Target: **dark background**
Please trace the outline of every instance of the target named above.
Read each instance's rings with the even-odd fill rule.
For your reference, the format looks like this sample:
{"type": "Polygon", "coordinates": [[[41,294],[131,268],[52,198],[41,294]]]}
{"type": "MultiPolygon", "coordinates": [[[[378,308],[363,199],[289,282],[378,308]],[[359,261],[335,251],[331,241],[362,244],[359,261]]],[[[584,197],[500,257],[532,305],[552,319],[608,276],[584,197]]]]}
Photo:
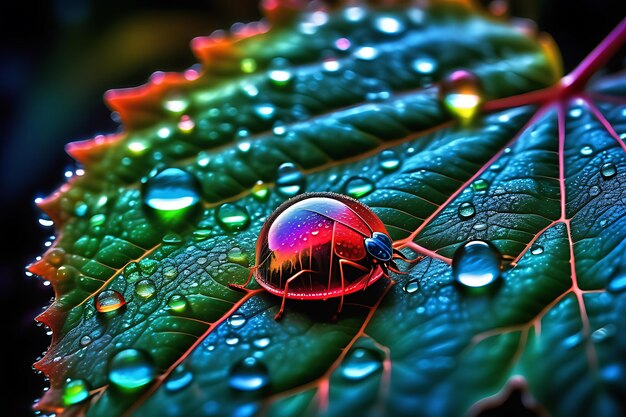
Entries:
{"type": "MultiPolygon", "coordinates": [[[[4,318],[1,322],[4,358],[4,380],[10,390],[2,405],[3,416],[31,416],[30,406],[45,386],[44,378],[31,370],[31,364],[47,347],[49,339],[44,330],[35,326],[34,318],[49,302],[54,293],[38,279],[24,276],[24,267],[44,251],[44,243],[54,231],[40,226],[37,222],[39,214],[33,203],[35,197],[47,195],[62,183],[65,169],[74,165],[63,151],[64,143],[114,131],[118,128],[102,100],[102,93],[110,88],[135,86],[144,83],[154,70],[180,71],[196,63],[188,45],[193,36],[208,35],[215,29],[228,29],[233,22],[259,20],[258,0],[137,0],[50,0],[30,2],[7,1],[0,8],[0,124],[0,199],[5,240],[0,247],[0,306],[4,318]]],[[[541,0],[512,0],[510,7],[512,15],[533,18],[541,30],[551,34],[561,49],[566,70],[572,69],[626,14],[626,3],[622,0],[541,0]]],[[[624,55],[611,61],[611,70],[622,68],[624,55]]],[[[487,414],[492,416],[505,414],[501,408],[487,414]]],[[[510,404],[519,403],[519,395],[513,395],[510,404]]]]}

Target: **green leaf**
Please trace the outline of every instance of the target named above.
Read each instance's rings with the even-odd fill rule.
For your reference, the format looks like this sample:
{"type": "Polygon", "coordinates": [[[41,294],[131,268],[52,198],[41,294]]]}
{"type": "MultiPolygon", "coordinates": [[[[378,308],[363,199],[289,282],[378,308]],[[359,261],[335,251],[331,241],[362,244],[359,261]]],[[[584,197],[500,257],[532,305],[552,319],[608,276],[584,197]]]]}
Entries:
{"type": "Polygon", "coordinates": [[[619,415],[625,392],[623,326],[618,319],[624,311],[624,154],[626,76],[612,77],[577,95],[565,95],[559,84],[545,91],[547,100],[523,101],[517,95],[553,85],[560,74],[549,42],[486,16],[464,2],[437,1],[426,10],[395,5],[305,13],[284,8],[272,11],[273,25],[268,31],[262,24],[247,26],[243,34],[195,40],[194,47],[204,66],[204,73],[156,74],[144,88],[108,93],[109,104],[123,116],[125,132],[67,147],[86,170],[41,204],[57,224],[59,235],[53,248],[31,270],[54,283],[55,303],[39,318],[55,331],[49,351],[36,366],[50,377],[51,387],[37,408],[63,415],[252,415],[263,412],[272,416],[321,415],[460,415],[503,389],[515,374],[526,378],[531,394],[554,415],[619,415]],[[344,310],[335,322],[336,301],[288,301],[284,320],[274,321],[281,299],[256,289],[243,293],[229,288],[227,284],[244,282],[254,261],[256,240],[266,218],[295,190],[354,193],[383,220],[396,244],[408,256],[426,256],[392,282],[381,280],[363,293],[347,297],[344,310]],[[450,264],[457,247],[474,238],[491,241],[505,257],[503,277],[490,291],[476,294],[454,280],[450,264]],[[486,111],[473,120],[456,121],[441,103],[438,90],[448,74],[461,67],[471,70],[481,79],[486,111]],[[132,348],[147,353],[146,369],[155,370],[156,378],[142,389],[123,389],[110,381],[110,361],[118,352],[132,348]],[[164,168],[178,168],[176,201],[145,200],[164,168]],[[95,304],[104,290],[115,290],[125,298],[105,312],[95,304]],[[263,386],[244,393],[233,379],[248,365],[248,383],[263,386]],[[280,176],[287,162],[296,167],[290,178],[280,176]],[[459,216],[461,205],[474,207],[469,215],[459,216]],[[63,392],[68,378],[74,381],[71,393],[63,392]],[[88,399],[75,390],[92,387],[88,399]],[[496,105],[501,97],[516,105],[496,105]]]}

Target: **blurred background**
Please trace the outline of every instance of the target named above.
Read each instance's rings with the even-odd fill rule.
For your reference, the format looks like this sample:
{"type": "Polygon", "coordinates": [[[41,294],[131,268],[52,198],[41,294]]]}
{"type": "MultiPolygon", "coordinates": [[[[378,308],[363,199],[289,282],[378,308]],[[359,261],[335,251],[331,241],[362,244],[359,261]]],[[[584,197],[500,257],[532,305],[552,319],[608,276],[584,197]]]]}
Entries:
{"type": "MultiPolygon", "coordinates": [[[[66,169],[74,166],[62,149],[67,142],[91,138],[96,134],[113,132],[119,128],[101,99],[103,94],[109,88],[130,87],[144,83],[154,70],[181,71],[196,63],[188,45],[192,37],[209,34],[216,29],[228,29],[234,22],[259,20],[258,0],[50,0],[37,2],[4,2],[0,16],[0,147],[0,206],[6,239],[0,251],[0,303],[5,319],[0,321],[5,349],[4,372],[10,391],[1,395],[3,416],[31,416],[30,406],[46,385],[42,377],[31,370],[32,363],[47,347],[49,339],[44,330],[35,325],[34,318],[50,301],[53,291],[36,278],[24,276],[24,267],[44,251],[44,243],[53,233],[53,229],[42,227],[38,222],[39,214],[33,203],[35,197],[46,196],[63,182],[66,169]]],[[[533,19],[541,31],[550,32],[561,49],[566,71],[572,69],[626,14],[626,2],[622,0],[496,0],[483,3],[498,15],[508,6],[510,15],[533,19]]],[[[505,407],[492,410],[483,415],[510,415],[511,408],[521,412],[519,392],[513,394],[505,407]]],[[[610,64],[611,71],[623,68],[624,49],[610,64]]]]}

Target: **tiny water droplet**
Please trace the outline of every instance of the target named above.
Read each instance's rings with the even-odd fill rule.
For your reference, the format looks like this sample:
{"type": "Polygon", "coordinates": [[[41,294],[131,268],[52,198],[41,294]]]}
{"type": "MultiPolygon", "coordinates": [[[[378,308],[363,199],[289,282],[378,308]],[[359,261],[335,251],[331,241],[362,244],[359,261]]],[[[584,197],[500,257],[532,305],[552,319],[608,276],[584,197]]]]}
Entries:
{"type": "Polygon", "coordinates": [[[591,340],[595,343],[600,343],[606,340],[615,335],[617,331],[615,325],[611,324],[607,324],[607,325],[594,331],[591,335],[591,340]]]}
{"type": "Polygon", "coordinates": [[[305,177],[296,166],[296,165],[290,162],[287,162],[280,165],[277,170],[276,183],[276,189],[281,196],[290,197],[295,196],[303,191],[306,181],[305,177]]]}
{"type": "Polygon", "coordinates": [[[533,244],[531,247],[531,254],[536,255],[542,254],[544,252],[544,248],[540,245],[536,244],[533,244]]]}
{"type": "Polygon", "coordinates": [[[589,189],[589,193],[591,197],[594,197],[600,194],[602,190],[601,189],[601,188],[597,186],[593,186],[589,189]]]}
{"type": "Polygon", "coordinates": [[[87,346],[92,343],[92,338],[88,335],[84,335],[86,336],[81,337],[80,342],[80,346],[83,347],[87,346]]]}
{"type": "Polygon", "coordinates": [[[477,223],[473,225],[473,229],[478,231],[482,231],[487,229],[487,224],[485,223],[477,223]]]}
{"type": "Polygon", "coordinates": [[[455,279],[462,284],[469,287],[482,287],[490,284],[500,277],[502,266],[502,256],[496,247],[489,242],[478,240],[467,242],[458,248],[454,255],[452,265],[452,272],[455,279]]]}
{"type": "Polygon", "coordinates": [[[381,16],[374,21],[374,27],[380,32],[391,35],[392,34],[398,34],[404,30],[404,23],[394,17],[390,16],[381,16]]]}
{"type": "Polygon", "coordinates": [[[626,292],[626,270],[622,268],[618,270],[617,274],[613,277],[608,285],[607,290],[612,293],[616,294],[617,293],[626,292]]]}
{"type": "Polygon", "coordinates": [[[63,265],[58,268],[56,272],[56,277],[60,280],[70,280],[75,278],[79,273],[75,268],[69,265],[63,265]]]}
{"type": "Polygon", "coordinates": [[[371,180],[367,178],[357,176],[351,178],[345,183],[344,188],[344,193],[356,199],[360,198],[369,194],[374,190],[375,186],[371,180]]]}
{"type": "Polygon", "coordinates": [[[384,171],[391,172],[396,170],[399,168],[401,161],[399,156],[397,152],[393,150],[385,150],[380,153],[379,158],[379,162],[380,166],[384,171]]]}
{"type": "Polygon", "coordinates": [[[368,46],[364,46],[359,48],[354,52],[354,56],[358,59],[366,61],[370,61],[375,59],[377,58],[379,53],[378,50],[373,47],[368,46]]]}
{"type": "Polygon", "coordinates": [[[109,363],[108,378],[110,383],[123,391],[130,392],[138,390],[144,387],[152,382],[156,374],[156,370],[152,359],[146,352],[133,348],[129,348],[119,352],[112,357],[109,363]]]}
{"type": "Polygon", "coordinates": [[[233,334],[226,337],[225,342],[228,346],[234,346],[238,344],[239,342],[239,337],[233,334]]]}
{"type": "Polygon", "coordinates": [[[361,348],[353,348],[348,354],[341,365],[340,371],[342,376],[347,379],[353,381],[361,380],[377,371],[382,367],[381,358],[369,349],[361,348]]]}
{"type": "Polygon", "coordinates": [[[156,290],[154,282],[148,279],[144,279],[140,281],[135,285],[135,293],[140,297],[146,299],[151,297],[155,294],[156,290]]]}
{"type": "Polygon", "coordinates": [[[269,77],[271,84],[277,87],[284,87],[288,86],[291,82],[293,78],[292,72],[286,69],[277,69],[269,72],[269,77]]]}
{"type": "Polygon", "coordinates": [[[176,312],[180,312],[184,311],[187,307],[187,301],[185,297],[176,293],[169,298],[168,303],[168,307],[172,310],[176,312]]]}
{"type": "Polygon", "coordinates": [[[50,251],[46,253],[45,258],[47,262],[54,266],[58,266],[62,264],[64,262],[65,256],[65,250],[61,248],[55,248],[50,250],[50,251]]]}
{"type": "Polygon", "coordinates": [[[179,129],[182,133],[189,133],[193,130],[195,126],[195,122],[187,115],[183,115],[177,125],[179,129]]]}
{"type": "Polygon", "coordinates": [[[105,313],[115,311],[117,310],[126,304],[124,297],[118,291],[112,290],[103,290],[96,296],[95,301],[95,306],[96,310],[100,313],[105,313]]]}
{"type": "Polygon", "coordinates": [[[178,168],[167,168],[149,179],[143,186],[143,201],[149,207],[162,214],[169,214],[175,217],[179,217],[191,207],[200,202],[200,186],[196,179],[188,172],[178,168]]]}
{"type": "Polygon", "coordinates": [[[478,179],[473,182],[471,186],[474,191],[476,192],[483,193],[487,191],[489,187],[489,183],[486,180],[482,179],[478,179]]]}
{"type": "Polygon", "coordinates": [[[470,71],[464,70],[457,70],[448,75],[442,83],[440,90],[440,99],[451,114],[464,123],[470,122],[476,115],[482,102],[482,90],[478,77],[470,71]]]}
{"type": "Polygon", "coordinates": [[[260,118],[264,120],[269,120],[274,116],[276,109],[273,105],[269,104],[258,104],[260,105],[256,105],[253,109],[255,113],[260,118]]]}
{"type": "Polygon", "coordinates": [[[417,280],[411,280],[404,285],[403,290],[405,292],[410,294],[416,292],[419,288],[419,281],[417,280]]]}
{"type": "Polygon", "coordinates": [[[253,346],[259,349],[263,349],[269,346],[271,341],[269,337],[261,337],[259,338],[254,340],[253,342],[253,346]]]}
{"type": "Polygon", "coordinates": [[[224,203],[216,210],[216,218],[218,222],[223,229],[229,232],[239,231],[247,228],[250,223],[250,217],[246,208],[232,203],[224,203]]]}
{"type": "Polygon", "coordinates": [[[67,406],[79,403],[83,401],[89,397],[89,385],[85,380],[81,379],[67,379],[63,389],[62,400],[63,398],[63,404],[67,406]]]}
{"type": "Polygon", "coordinates": [[[245,58],[241,60],[240,67],[242,72],[247,74],[255,72],[257,68],[257,63],[254,59],[250,58],[245,58]]]}
{"type": "Polygon", "coordinates": [[[615,176],[617,172],[617,168],[616,168],[615,164],[609,162],[602,165],[601,170],[601,174],[604,179],[609,179],[615,176]]]}
{"type": "Polygon", "coordinates": [[[580,154],[586,156],[592,155],[594,151],[592,147],[590,146],[585,146],[580,149],[580,154]]]}
{"type": "Polygon", "coordinates": [[[96,214],[90,218],[90,227],[94,228],[103,225],[106,221],[106,215],[102,214],[96,214]]]}
{"type": "Polygon", "coordinates": [[[229,372],[228,383],[230,387],[236,390],[249,392],[261,390],[269,384],[269,375],[267,367],[259,360],[253,357],[247,357],[233,365],[229,372]]]}
{"type": "Polygon", "coordinates": [[[583,114],[583,110],[581,108],[577,107],[576,108],[572,108],[569,112],[569,116],[576,119],[577,118],[578,118],[583,114]]]}
{"type": "Polygon", "coordinates": [[[193,374],[182,366],[178,366],[170,375],[167,379],[165,383],[165,389],[170,392],[175,392],[180,390],[186,387],[193,379],[193,374]]]}
{"type": "Polygon", "coordinates": [[[464,220],[471,218],[475,215],[475,209],[474,205],[470,202],[464,202],[459,206],[458,211],[459,217],[464,220]]]}
{"type": "Polygon", "coordinates": [[[413,69],[418,73],[424,75],[432,75],[436,71],[438,66],[436,61],[430,57],[423,56],[414,60],[412,64],[413,69]]]}
{"type": "Polygon", "coordinates": [[[264,201],[268,198],[269,194],[269,187],[262,181],[260,180],[255,183],[256,184],[252,187],[251,192],[252,196],[256,199],[260,201],[264,201]]]}
{"type": "Polygon", "coordinates": [[[183,240],[180,235],[179,235],[175,233],[166,233],[162,239],[163,244],[174,245],[179,245],[183,243],[183,240]]]}
{"type": "Polygon", "coordinates": [[[240,314],[234,314],[227,319],[227,323],[233,328],[239,328],[243,326],[246,322],[246,317],[240,314]]]}
{"type": "Polygon", "coordinates": [[[181,113],[185,111],[190,105],[190,101],[179,93],[173,93],[165,100],[164,105],[165,109],[173,113],[181,113]]]}

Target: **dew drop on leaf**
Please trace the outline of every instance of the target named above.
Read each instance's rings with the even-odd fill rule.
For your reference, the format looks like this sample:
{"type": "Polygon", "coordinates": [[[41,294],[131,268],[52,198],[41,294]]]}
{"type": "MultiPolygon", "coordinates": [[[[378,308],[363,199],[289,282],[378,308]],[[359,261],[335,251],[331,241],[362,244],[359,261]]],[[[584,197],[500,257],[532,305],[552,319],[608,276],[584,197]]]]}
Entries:
{"type": "Polygon", "coordinates": [[[79,403],[83,401],[89,397],[89,385],[85,380],[81,379],[68,379],[65,384],[63,390],[62,398],[63,400],[63,404],[67,406],[79,403]]]}
{"type": "Polygon", "coordinates": [[[399,168],[401,161],[399,156],[397,152],[393,150],[388,149],[381,152],[379,156],[379,162],[380,166],[384,171],[391,172],[396,170],[399,168]]]}
{"type": "Polygon", "coordinates": [[[200,201],[200,189],[197,180],[188,172],[178,168],[167,168],[149,179],[143,186],[143,200],[146,205],[160,214],[171,218],[178,219],[188,212],[188,209],[196,204],[200,201]]]}
{"type": "Polygon", "coordinates": [[[257,200],[261,201],[265,201],[268,198],[269,194],[269,187],[262,181],[260,180],[255,183],[256,184],[252,187],[251,192],[252,196],[257,200]]]}
{"type": "Polygon", "coordinates": [[[238,344],[239,342],[239,338],[238,336],[234,334],[231,334],[227,336],[225,340],[225,343],[230,346],[234,346],[238,344]]]}
{"type": "Polygon", "coordinates": [[[78,276],[78,271],[73,267],[69,265],[63,265],[58,268],[56,272],[56,277],[60,280],[70,280],[78,276]]]}
{"type": "Polygon", "coordinates": [[[600,194],[602,190],[601,189],[601,188],[597,186],[593,186],[589,189],[589,193],[591,197],[594,197],[600,194]]]}
{"type": "Polygon", "coordinates": [[[257,64],[255,60],[251,58],[245,58],[241,60],[240,67],[242,72],[247,74],[255,72],[257,68],[257,64]]]}
{"type": "Polygon", "coordinates": [[[168,300],[168,307],[172,310],[176,312],[180,312],[184,311],[187,307],[187,301],[185,297],[181,295],[177,294],[173,294],[168,300]]]}
{"type": "Polygon", "coordinates": [[[269,337],[260,337],[254,340],[252,344],[253,344],[253,346],[259,349],[263,349],[269,346],[271,341],[269,337]]]}
{"type": "Polygon", "coordinates": [[[175,392],[180,390],[186,387],[193,379],[193,374],[183,366],[179,366],[170,374],[165,382],[165,389],[170,392],[175,392]]]}
{"type": "Polygon", "coordinates": [[[486,192],[489,187],[489,183],[486,180],[482,179],[478,179],[473,182],[471,186],[474,191],[477,192],[482,193],[486,192]]]}
{"type": "Polygon", "coordinates": [[[138,296],[142,298],[147,299],[153,296],[156,292],[156,288],[154,282],[149,279],[144,279],[140,281],[135,285],[135,292],[138,296]]]}
{"type": "Polygon", "coordinates": [[[415,59],[412,64],[413,69],[419,74],[426,75],[432,75],[437,69],[437,63],[432,57],[423,56],[422,57],[415,59]]]}
{"type": "Polygon", "coordinates": [[[106,221],[106,216],[103,214],[96,214],[90,218],[90,227],[94,228],[103,225],[106,221]]]}
{"type": "Polygon", "coordinates": [[[361,380],[372,374],[381,368],[382,364],[379,356],[370,350],[365,348],[354,348],[347,356],[341,366],[340,371],[342,376],[347,379],[353,381],[361,380]]]}
{"type": "Polygon", "coordinates": [[[382,16],[377,18],[374,22],[374,26],[379,32],[390,35],[398,34],[404,31],[404,23],[396,18],[391,16],[382,16]]]}
{"type": "Polygon", "coordinates": [[[156,374],[156,370],[151,357],[146,352],[133,348],[129,348],[119,352],[112,357],[109,363],[108,378],[109,382],[121,390],[129,392],[138,390],[152,382],[156,374]]]}
{"type": "Polygon", "coordinates": [[[235,390],[251,392],[249,391],[257,391],[265,387],[269,384],[269,374],[266,366],[259,360],[253,357],[246,357],[233,365],[229,372],[228,385],[235,390]]]}
{"type": "Polygon", "coordinates": [[[463,220],[469,219],[475,215],[475,209],[474,205],[470,202],[464,202],[459,206],[458,211],[459,217],[463,220]]]}
{"type": "Polygon", "coordinates": [[[246,317],[240,314],[234,314],[228,318],[227,321],[228,325],[232,327],[233,328],[239,328],[243,326],[246,322],[246,317]]]}
{"type": "Polygon", "coordinates": [[[537,244],[533,244],[531,247],[531,250],[530,250],[533,255],[538,255],[543,253],[544,249],[542,246],[537,244]]]}
{"type": "Polygon", "coordinates": [[[256,115],[263,120],[269,120],[274,116],[276,109],[273,105],[269,104],[258,104],[260,105],[256,105],[253,109],[256,115]]]}
{"type": "Polygon", "coordinates": [[[181,113],[185,111],[189,107],[190,103],[188,99],[183,96],[179,93],[173,91],[164,102],[164,108],[168,111],[174,113],[181,113]]]}
{"type": "Polygon", "coordinates": [[[286,69],[276,69],[269,72],[269,77],[271,84],[277,87],[287,87],[292,82],[293,76],[292,72],[286,69]]]}
{"type": "Polygon", "coordinates": [[[300,193],[304,190],[306,179],[305,177],[296,166],[296,165],[290,162],[287,162],[280,165],[277,170],[276,181],[276,189],[278,193],[285,197],[292,197],[300,193]]]}
{"type": "Polygon", "coordinates": [[[45,257],[46,261],[52,265],[54,266],[58,266],[62,264],[65,258],[65,252],[66,251],[61,248],[55,248],[51,250],[45,255],[45,257]]]}
{"type": "Polygon", "coordinates": [[[617,172],[617,168],[616,168],[615,164],[609,162],[602,165],[601,170],[600,169],[601,174],[604,179],[609,179],[615,176],[617,172]]]}
{"type": "Polygon", "coordinates": [[[442,83],[440,89],[440,99],[443,103],[446,109],[454,116],[463,123],[470,122],[476,115],[482,102],[482,90],[478,77],[470,71],[464,70],[457,70],[448,75],[442,83]]]}
{"type": "Polygon", "coordinates": [[[580,149],[580,154],[586,156],[592,155],[594,151],[592,147],[590,146],[585,146],[580,149]]]}
{"type": "Polygon", "coordinates": [[[95,306],[96,310],[100,313],[106,313],[118,310],[120,308],[126,304],[124,297],[118,291],[112,290],[103,290],[96,296],[95,301],[95,306]]]}
{"type": "Polygon", "coordinates": [[[216,218],[221,227],[228,232],[233,232],[246,229],[250,223],[250,217],[246,208],[232,203],[224,203],[216,210],[216,218]]]}
{"type": "Polygon", "coordinates": [[[416,292],[419,288],[419,281],[417,280],[411,280],[406,283],[403,287],[403,291],[410,294],[416,292]]]}
{"type": "Polygon", "coordinates": [[[454,255],[452,265],[452,272],[455,280],[464,285],[470,287],[482,287],[490,284],[500,277],[502,266],[502,256],[496,247],[489,242],[478,240],[467,242],[458,248],[454,255]]]}
{"type": "Polygon", "coordinates": [[[615,325],[609,324],[596,330],[591,334],[591,340],[595,343],[600,343],[605,341],[616,334],[617,331],[615,325]]]}
{"type": "Polygon", "coordinates": [[[344,193],[356,199],[360,198],[369,194],[374,190],[375,186],[373,182],[370,179],[358,176],[348,179],[344,186],[344,193]]]}
{"type": "Polygon", "coordinates": [[[179,245],[183,243],[183,240],[178,234],[174,233],[166,233],[162,239],[163,244],[175,245],[179,245]]]}
{"type": "Polygon", "coordinates": [[[92,343],[92,338],[88,335],[84,335],[86,336],[81,337],[80,342],[80,346],[83,347],[87,346],[92,343]]]}
{"type": "Polygon", "coordinates": [[[626,291],[626,272],[622,268],[610,282],[607,288],[608,291],[612,293],[620,293],[626,291]]]}

